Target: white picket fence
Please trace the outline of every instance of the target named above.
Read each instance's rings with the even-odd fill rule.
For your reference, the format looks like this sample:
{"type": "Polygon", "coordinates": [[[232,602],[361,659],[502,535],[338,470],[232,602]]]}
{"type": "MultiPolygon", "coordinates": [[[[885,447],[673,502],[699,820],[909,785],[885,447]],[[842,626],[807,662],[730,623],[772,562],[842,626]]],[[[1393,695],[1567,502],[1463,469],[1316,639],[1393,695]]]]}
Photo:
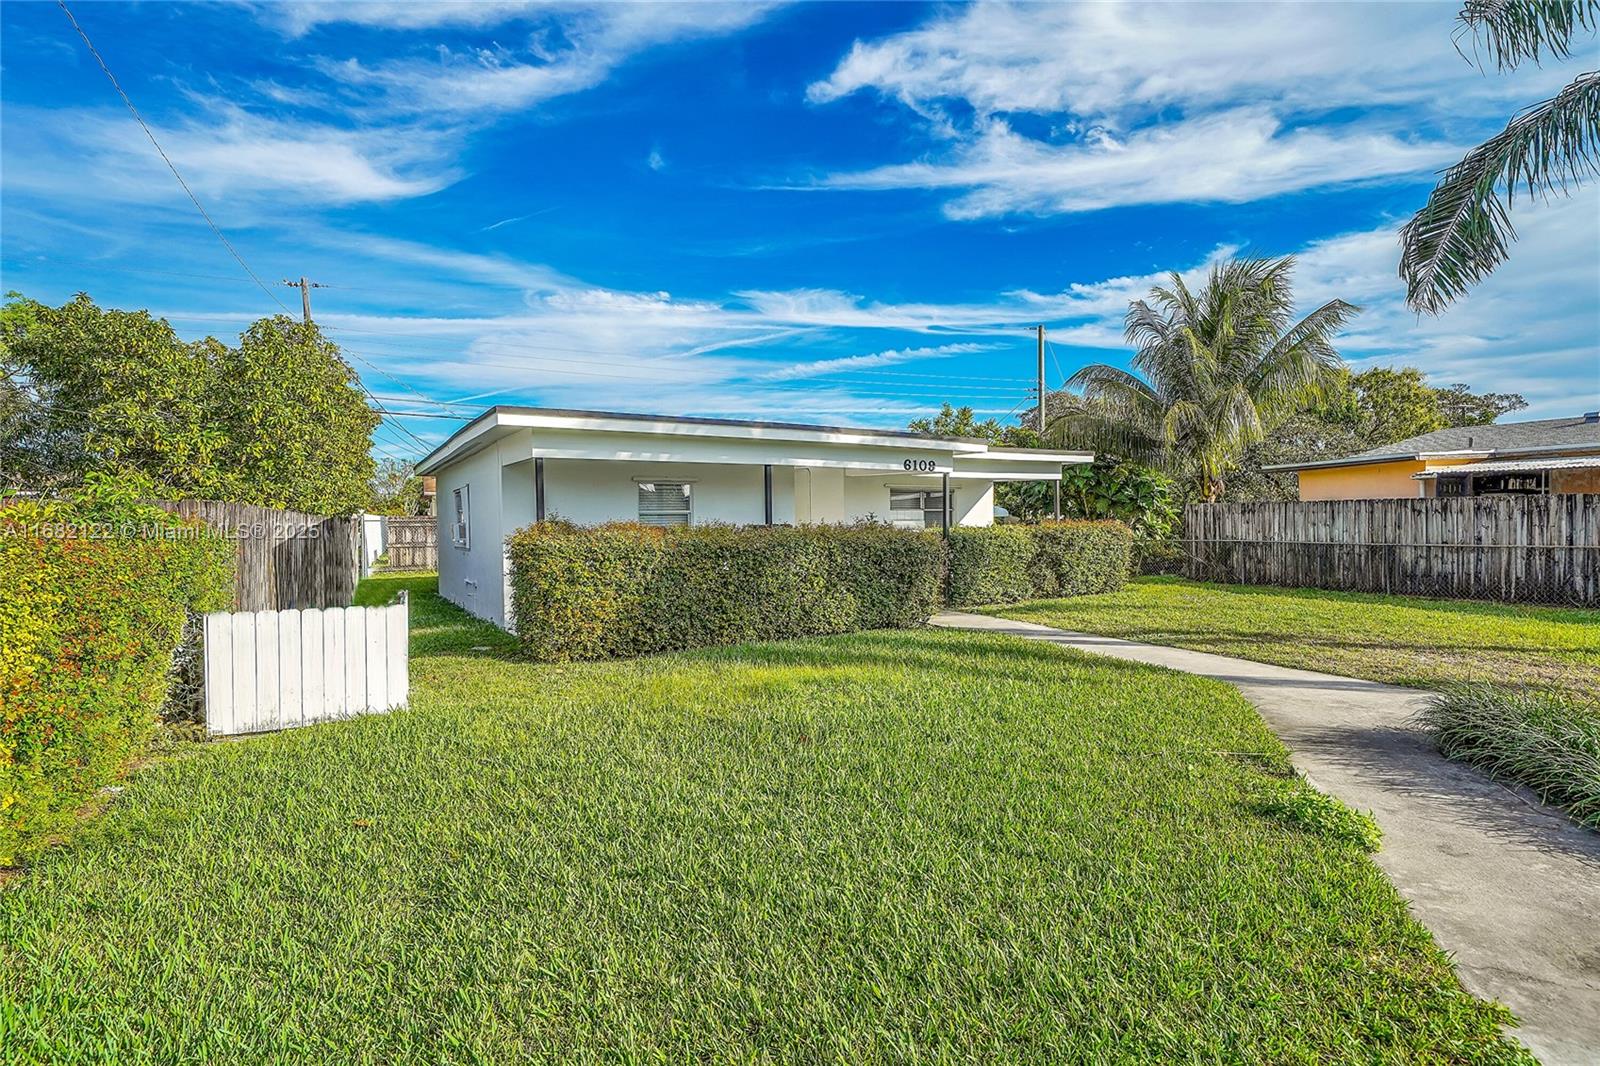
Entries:
{"type": "Polygon", "coordinates": [[[406,706],[408,694],[408,602],[403,591],[395,604],[384,606],[207,614],[204,629],[204,675],[207,730],[211,735],[231,735],[276,730],[406,706]]]}

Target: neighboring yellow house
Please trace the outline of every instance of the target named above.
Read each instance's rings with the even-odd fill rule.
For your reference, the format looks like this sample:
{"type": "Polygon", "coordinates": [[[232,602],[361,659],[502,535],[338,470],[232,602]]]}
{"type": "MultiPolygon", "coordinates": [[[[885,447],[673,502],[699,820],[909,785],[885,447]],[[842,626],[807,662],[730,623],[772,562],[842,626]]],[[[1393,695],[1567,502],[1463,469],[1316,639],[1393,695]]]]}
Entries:
{"type": "Polygon", "coordinates": [[[1579,417],[1443,429],[1344,458],[1266,467],[1270,471],[1296,472],[1301,501],[1384,498],[1453,497],[1500,494],[1600,493],[1600,411],[1579,417]]]}

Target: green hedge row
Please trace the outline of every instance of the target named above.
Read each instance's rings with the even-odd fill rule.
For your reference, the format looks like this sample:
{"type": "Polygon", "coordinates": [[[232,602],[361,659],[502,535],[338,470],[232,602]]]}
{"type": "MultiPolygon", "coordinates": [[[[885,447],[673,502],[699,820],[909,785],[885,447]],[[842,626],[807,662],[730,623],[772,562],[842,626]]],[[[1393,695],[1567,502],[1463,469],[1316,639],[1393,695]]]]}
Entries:
{"type": "Polygon", "coordinates": [[[234,550],[232,543],[159,510],[132,503],[127,492],[98,482],[71,499],[56,501],[0,500],[0,779],[0,865],[7,864],[62,825],[96,789],[116,779],[150,739],[168,684],[168,670],[189,610],[219,610],[231,604],[234,550]]]}
{"type": "Polygon", "coordinates": [[[885,525],[774,527],[707,526],[666,528],[619,522],[588,528],[549,520],[518,531],[508,541],[512,619],[525,654],[542,661],[601,659],[742,642],[921,625],[944,602],[960,606],[1044,596],[1073,595],[1118,589],[1128,576],[1131,534],[1117,522],[1055,522],[1038,525],[953,529],[948,543],[932,532],[902,530],[885,525]]]}

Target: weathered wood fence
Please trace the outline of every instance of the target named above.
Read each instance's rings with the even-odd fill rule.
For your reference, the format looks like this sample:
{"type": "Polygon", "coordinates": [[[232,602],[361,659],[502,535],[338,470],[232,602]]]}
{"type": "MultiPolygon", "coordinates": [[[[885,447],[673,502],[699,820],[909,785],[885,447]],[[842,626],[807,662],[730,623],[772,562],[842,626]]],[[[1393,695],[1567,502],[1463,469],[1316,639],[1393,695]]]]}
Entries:
{"type": "Polygon", "coordinates": [[[1600,495],[1486,496],[1457,499],[1398,499],[1193,505],[1185,509],[1184,532],[1189,577],[1206,580],[1404,594],[1600,606],[1600,495]]]}
{"type": "Polygon", "coordinates": [[[204,699],[207,731],[213,735],[230,735],[283,729],[405,706],[408,698],[408,606],[404,593],[390,606],[207,614],[204,627],[204,699]]]}
{"type": "Polygon", "coordinates": [[[390,516],[387,520],[387,570],[434,570],[438,568],[437,518],[433,516],[399,517],[390,516]]]}
{"type": "Polygon", "coordinates": [[[361,517],[327,517],[252,505],[201,500],[159,501],[158,506],[183,516],[203,521],[207,526],[235,540],[238,547],[235,589],[235,609],[242,611],[265,611],[319,607],[344,607],[351,602],[361,567],[361,517]]]}

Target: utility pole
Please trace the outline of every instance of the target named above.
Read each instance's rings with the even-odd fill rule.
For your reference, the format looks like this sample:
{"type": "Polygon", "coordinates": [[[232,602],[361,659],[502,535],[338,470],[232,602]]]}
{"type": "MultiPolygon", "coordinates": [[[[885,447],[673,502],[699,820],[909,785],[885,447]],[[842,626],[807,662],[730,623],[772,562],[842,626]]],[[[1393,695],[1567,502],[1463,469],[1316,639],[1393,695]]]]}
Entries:
{"type": "MultiPolygon", "coordinates": [[[[286,287],[297,288],[302,292],[303,322],[309,326],[312,322],[310,295],[310,289],[316,288],[329,287],[322,284],[309,281],[306,277],[302,276],[297,282],[284,280],[280,283],[286,287]]],[[[1042,354],[1041,356],[1041,376],[1042,372],[1042,354]]]]}
{"type": "Polygon", "coordinates": [[[1046,396],[1045,389],[1045,326],[1041,324],[1036,327],[1037,343],[1037,417],[1036,428],[1042,439],[1045,427],[1046,396]]]}
{"type": "MultiPolygon", "coordinates": [[[[1041,323],[1036,327],[1037,337],[1037,386],[1038,396],[1037,419],[1037,429],[1042,441],[1046,424],[1046,400],[1045,357],[1046,347],[1045,326],[1041,323]]],[[[1061,516],[1060,479],[1053,481],[1054,492],[1053,517],[1058,520],[1061,516]]]]}

